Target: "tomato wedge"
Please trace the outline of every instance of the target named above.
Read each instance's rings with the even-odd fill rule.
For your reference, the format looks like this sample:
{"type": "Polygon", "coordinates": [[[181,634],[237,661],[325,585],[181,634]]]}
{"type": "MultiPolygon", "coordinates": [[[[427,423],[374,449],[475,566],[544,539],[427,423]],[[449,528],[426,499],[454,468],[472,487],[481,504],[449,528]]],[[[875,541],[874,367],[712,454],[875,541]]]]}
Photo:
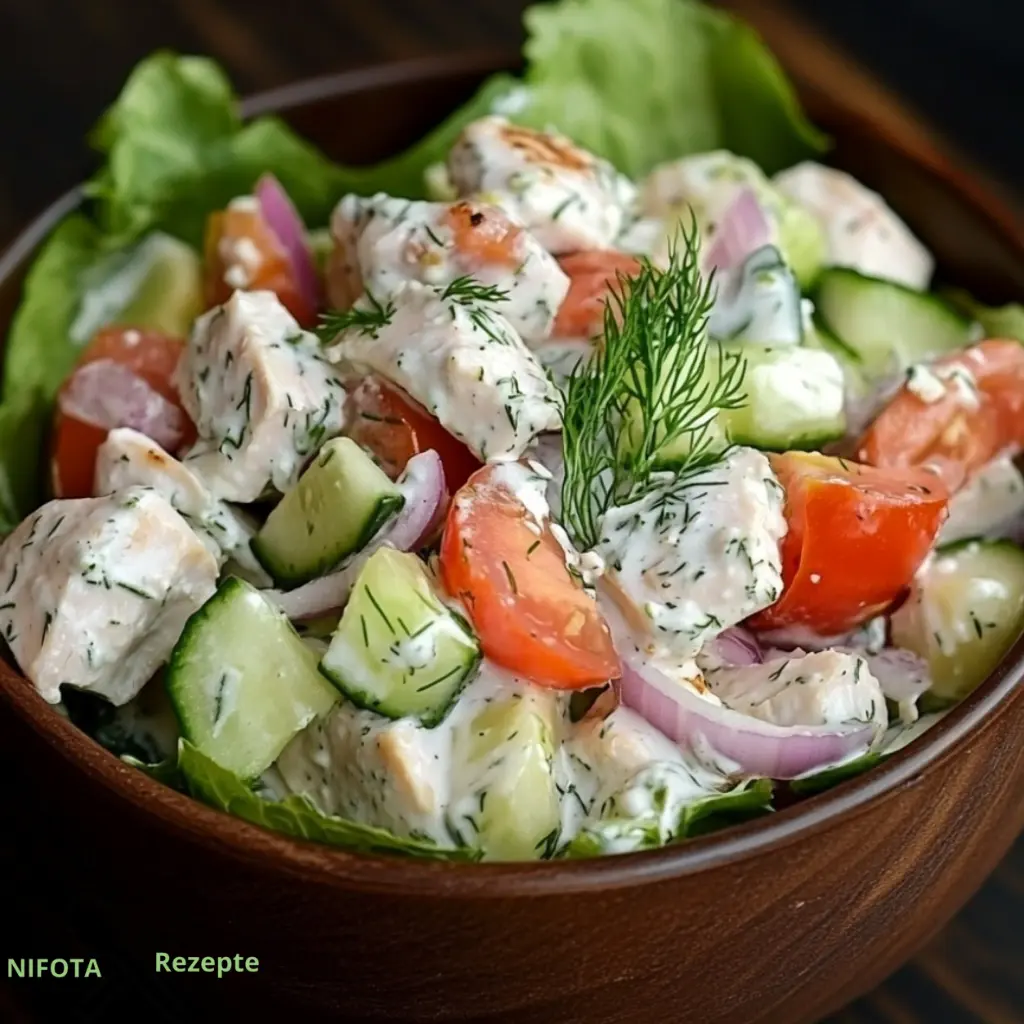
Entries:
{"type": "Polygon", "coordinates": [[[317,309],[303,293],[288,253],[257,207],[229,207],[211,214],[207,221],[204,248],[205,273],[204,282],[205,299],[208,308],[226,302],[236,289],[273,291],[302,327],[312,328],[317,322],[317,309]]]}
{"type": "Polygon", "coordinates": [[[424,409],[399,390],[376,377],[367,377],[350,393],[348,401],[350,425],[347,435],[373,453],[388,476],[396,480],[412,456],[430,449],[437,451],[444,467],[447,487],[453,492],[462,486],[481,464],[472,452],[424,409]]]}
{"type": "Polygon", "coordinates": [[[946,515],[948,492],[937,476],[921,468],[880,469],[814,453],[790,453],[769,456],[773,469],[785,491],[785,513],[788,531],[782,543],[783,593],[778,602],[749,620],[755,629],[803,626],[827,638],[848,632],[885,610],[903,591],[931,549],[946,515]]]}
{"type": "Polygon", "coordinates": [[[454,248],[469,264],[475,264],[516,266],[521,260],[524,229],[514,223],[498,208],[461,201],[450,206],[444,215],[444,222],[452,231],[454,248]]]}
{"type": "Polygon", "coordinates": [[[602,333],[606,301],[610,291],[616,285],[618,273],[628,277],[634,276],[640,271],[640,263],[634,256],[614,250],[594,250],[574,253],[557,258],[562,270],[570,279],[569,290],[558,312],[553,329],[554,337],[592,338],[602,333]]]}
{"type": "MultiPolygon", "coordinates": [[[[182,447],[195,441],[195,431],[180,403],[172,378],[184,346],[183,340],[154,331],[117,327],[101,330],[83,351],[76,365],[76,371],[87,364],[103,361],[113,361],[130,371],[179,409],[188,431],[182,438],[182,447]]],[[[52,488],[55,496],[68,498],[85,497],[92,495],[96,452],[105,439],[109,428],[65,414],[58,409],[54,423],[51,463],[52,488]]],[[[61,388],[63,392],[69,388],[74,372],[61,388]]]]}
{"type": "Polygon", "coordinates": [[[954,493],[971,474],[1008,446],[1024,444],[1024,346],[1015,341],[989,340],[937,361],[933,370],[944,392],[931,402],[911,389],[911,382],[903,386],[862,437],[857,449],[858,459],[871,465],[894,468],[927,465],[944,480],[949,490],[954,493]]]}
{"type": "Polygon", "coordinates": [[[463,600],[478,633],[484,653],[496,663],[532,681],[551,688],[578,689],[619,677],[620,667],[608,627],[596,603],[568,571],[563,552],[547,524],[539,524],[501,479],[502,468],[489,466],[477,472],[454,498],[447,519],[440,554],[442,580],[449,593],[463,600]]]}

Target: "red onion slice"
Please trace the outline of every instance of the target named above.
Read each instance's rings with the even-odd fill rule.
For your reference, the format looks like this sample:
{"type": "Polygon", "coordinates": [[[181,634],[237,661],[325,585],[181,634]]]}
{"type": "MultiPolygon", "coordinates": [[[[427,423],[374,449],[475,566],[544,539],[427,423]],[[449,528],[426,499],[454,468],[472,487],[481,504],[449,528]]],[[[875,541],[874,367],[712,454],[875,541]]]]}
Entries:
{"type": "Polygon", "coordinates": [[[447,507],[448,496],[443,465],[439,454],[432,449],[417,454],[409,460],[398,482],[398,486],[405,498],[405,503],[387,535],[388,542],[401,551],[414,551],[423,546],[439,525],[447,507]]]}
{"type": "Polygon", "coordinates": [[[154,389],[143,379],[122,364],[110,359],[101,359],[87,363],[76,370],[59,395],[58,403],[61,413],[101,429],[110,430],[120,427],[130,427],[152,439],[168,451],[175,451],[183,441],[188,428],[188,420],[183,410],[154,389]]]}
{"type": "Polygon", "coordinates": [[[777,726],[712,703],[642,662],[624,658],[621,685],[621,700],[677,744],[700,755],[709,755],[730,763],[720,765],[723,769],[740,776],[790,779],[838,763],[853,755],[867,750],[875,738],[877,730],[871,725],[831,726],[777,726]]]}
{"type": "Polygon", "coordinates": [[[286,251],[295,274],[298,288],[312,309],[321,307],[321,283],[309,247],[303,222],[285,190],[272,174],[266,173],[256,183],[254,194],[259,203],[263,217],[286,251]]]}
{"type": "Polygon", "coordinates": [[[411,458],[397,484],[406,499],[400,514],[345,565],[331,574],[309,582],[291,591],[268,590],[264,592],[291,620],[309,619],[343,607],[360,572],[371,555],[385,545],[404,551],[417,550],[439,525],[447,506],[447,490],[441,459],[434,450],[427,450],[411,458]]]}
{"type": "Polygon", "coordinates": [[[885,697],[898,703],[919,698],[931,685],[930,670],[928,664],[914,652],[898,648],[885,648],[873,654],[852,648],[837,648],[864,658],[872,674],[878,682],[885,697]]]}
{"type": "Polygon", "coordinates": [[[755,194],[750,188],[743,187],[728,207],[717,225],[704,258],[706,272],[716,269],[729,270],[741,265],[749,255],[771,241],[771,226],[755,194]]]}
{"type": "Polygon", "coordinates": [[[726,629],[708,643],[713,655],[729,666],[745,666],[763,663],[764,659],[760,644],[751,631],[735,626],[726,629]]]}

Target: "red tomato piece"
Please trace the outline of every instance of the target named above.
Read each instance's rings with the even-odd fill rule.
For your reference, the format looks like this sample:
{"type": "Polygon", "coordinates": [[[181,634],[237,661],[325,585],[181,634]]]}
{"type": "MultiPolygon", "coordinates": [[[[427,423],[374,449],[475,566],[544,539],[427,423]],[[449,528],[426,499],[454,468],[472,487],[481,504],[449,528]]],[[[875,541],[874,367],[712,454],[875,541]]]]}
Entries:
{"type": "Polygon", "coordinates": [[[596,603],[568,571],[563,552],[547,524],[538,523],[514,494],[495,479],[496,468],[487,466],[474,475],[454,499],[447,517],[440,555],[442,579],[448,592],[463,600],[478,633],[484,653],[496,663],[540,685],[559,689],[581,689],[620,676],[620,667],[608,627],[596,603]]]}
{"type": "Polygon", "coordinates": [[[750,619],[750,625],[758,629],[804,626],[826,637],[848,632],[885,610],[903,591],[931,549],[947,513],[948,491],[936,475],[919,468],[880,469],[814,453],[790,453],[768,456],[785,493],[785,513],[788,531],[782,543],[783,593],[778,602],[750,619]]]}
{"type": "MultiPolygon", "coordinates": [[[[83,351],[76,366],[76,371],[86,365],[109,360],[129,371],[173,405],[181,414],[176,417],[177,435],[181,438],[180,447],[189,446],[195,439],[195,430],[181,404],[173,382],[173,374],[183,351],[184,341],[155,331],[119,327],[102,329],[83,351]]],[[[54,496],[67,498],[86,497],[92,494],[96,452],[105,439],[109,428],[63,413],[58,410],[54,423],[51,464],[51,480],[54,496]]],[[[71,384],[73,373],[61,388],[65,394],[71,384]]],[[[117,395],[111,395],[112,401],[116,404],[117,395]]]]}
{"type": "Polygon", "coordinates": [[[204,248],[205,274],[204,289],[207,308],[226,302],[236,289],[273,291],[302,327],[312,328],[317,322],[317,309],[303,293],[289,255],[277,236],[258,209],[228,208],[210,215],[207,221],[204,248]]]}
{"type": "Polygon", "coordinates": [[[514,266],[520,262],[524,230],[506,217],[502,211],[494,207],[475,205],[462,201],[452,205],[445,214],[444,221],[452,231],[454,248],[463,257],[474,263],[514,266]]]}
{"type": "Polygon", "coordinates": [[[905,384],[865,433],[858,446],[857,458],[871,465],[894,468],[928,465],[943,479],[951,492],[956,491],[966,479],[1006,446],[1024,443],[1024,346],[1015,341],[989,340],[937,361],[934,368],[943,382],[945,393],[936,401],[926,401],[905,384]]]}
{"type": "Polygon", "coordinates": [[[553,330],[554,337],[592,338],[602,333],[607,299],[610,292],[617,284],[619,274],[628,277],[636,276],[640,269],[640,264],[636,257],[615,250],[597,250],[579,252],[559,257],[558,262],[570,280],[570,288],[558,312],[553,330]]]}
{"type": "Polygon", "coordinates": [[[347,435],[374,454],[384,470],[393,479],[397,479],[412,455],[432,449],[441,457],[448,489],[454,493],[482,465],[472,452],[424,409],[396,388],[374,377],[367,377],[349,396],[350,424],[347,435]]]}

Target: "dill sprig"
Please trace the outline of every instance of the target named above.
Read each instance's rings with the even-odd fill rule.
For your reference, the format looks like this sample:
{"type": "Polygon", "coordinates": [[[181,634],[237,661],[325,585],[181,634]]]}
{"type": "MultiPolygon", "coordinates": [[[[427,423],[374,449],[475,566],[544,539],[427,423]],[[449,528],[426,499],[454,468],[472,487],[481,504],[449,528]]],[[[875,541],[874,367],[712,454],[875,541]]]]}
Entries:
{"type": "Polygon", "coordinates": [[[569,377],[565,390],[563,443],[565,467],[562,501],[564,523],[581,551],[598,543],[601,517],[611,506],[633,503],[664,479],[654,475],[666,449],[671,446],[673,469],[680,481],[724,457],[724,448],[717,418],[718,410],[739,408],[746,402],[743,386],[745,360],[708,341],[707,323],[714,299],[713,280],[703,280],[699,264],[699,232],[695,222],[669,248],[669,266],[663,271],[642,258],[639,272],[633,278],[618,274],[605,308],[603,340],[591,360],[581,362],[569,377]]]}
{"type": "Polygon", "coordinates": [[[440,294],[442,299],[451,300],[465,306],[471,306],[483,303],[493,303],[507,301],[509,297],[509,292],[492,285],[486,285],[469,275],[463,275],[451,281],[440,294]]]}
{"type": "Polygon", "coordinates": [[[511,343],[505,327],[494,319],[494,305],[509,300],[509,292],[492,285],[486,285],[469,275],[464,275],[454,279],[442,290],[438,292],[441,299],[452,302],[454,315],[454,304],[462,307],[475,327],[488,337],[493,342],[506,345],[511,343]]]}
{"type": "Polygon", "coordinates": [[[315,332],[322,343],[328,343],[334,340],[338,334],[348,329],[355,328],[375,339],[379,330],[389,325],[395,313],[395,306],[390,299],[384,305],[370,292],[366,291],[363,299],[356,305],[346,311],[329,310],[319,316],[320,323],[315,332]]]}

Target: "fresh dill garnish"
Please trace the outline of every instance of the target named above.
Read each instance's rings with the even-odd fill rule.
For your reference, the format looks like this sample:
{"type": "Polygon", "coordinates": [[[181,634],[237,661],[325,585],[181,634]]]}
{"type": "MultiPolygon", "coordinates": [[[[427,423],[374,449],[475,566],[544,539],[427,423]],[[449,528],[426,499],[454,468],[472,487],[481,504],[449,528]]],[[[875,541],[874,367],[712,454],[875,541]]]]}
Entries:
{"type": "Polygon", "coordinates": [[[322,343],[330,343],[343,331],[355,328],[375,339],[379,330],[389,325],[395,313],[395,306],[390,299],[383,305],[371,292],[365,291],[365,304],[355,306],[346,311],[331,310],[319,315],[320,323],[315,332],[322,343]]]}
{"type": "Polygon", "coordinates": [[[492,285],[485,285],[469,275],[463,275],[452,280],[441,292],[441,298],[445,300],[451,300],[465,306],[483,303],[492,303],[508,301],[509,292],[492,285]]]}
{"type": "Polygon", "coordinates": [[[661,454],[671,445],[676,479],[683,483],[693,473],[719,461],[726,454],[717,422],[718,410],[740,408],[746,401],[743,385],[745,359],[708,340],[707,323],[714,301],[713,280],[701,278],[699,231],[694,220],[669,247],[668,268],[661,270],[644,257],[635,276],[618,275],[605,306],[603,337],[592,359],[578,363],[565,384],[563,445],[565,465],[562,500],[564,522],[577,546],[584,551],[598,543],[600,519],[610,507],[630,504],[664,482],[663,474],[655,475],[661,454]]]}

